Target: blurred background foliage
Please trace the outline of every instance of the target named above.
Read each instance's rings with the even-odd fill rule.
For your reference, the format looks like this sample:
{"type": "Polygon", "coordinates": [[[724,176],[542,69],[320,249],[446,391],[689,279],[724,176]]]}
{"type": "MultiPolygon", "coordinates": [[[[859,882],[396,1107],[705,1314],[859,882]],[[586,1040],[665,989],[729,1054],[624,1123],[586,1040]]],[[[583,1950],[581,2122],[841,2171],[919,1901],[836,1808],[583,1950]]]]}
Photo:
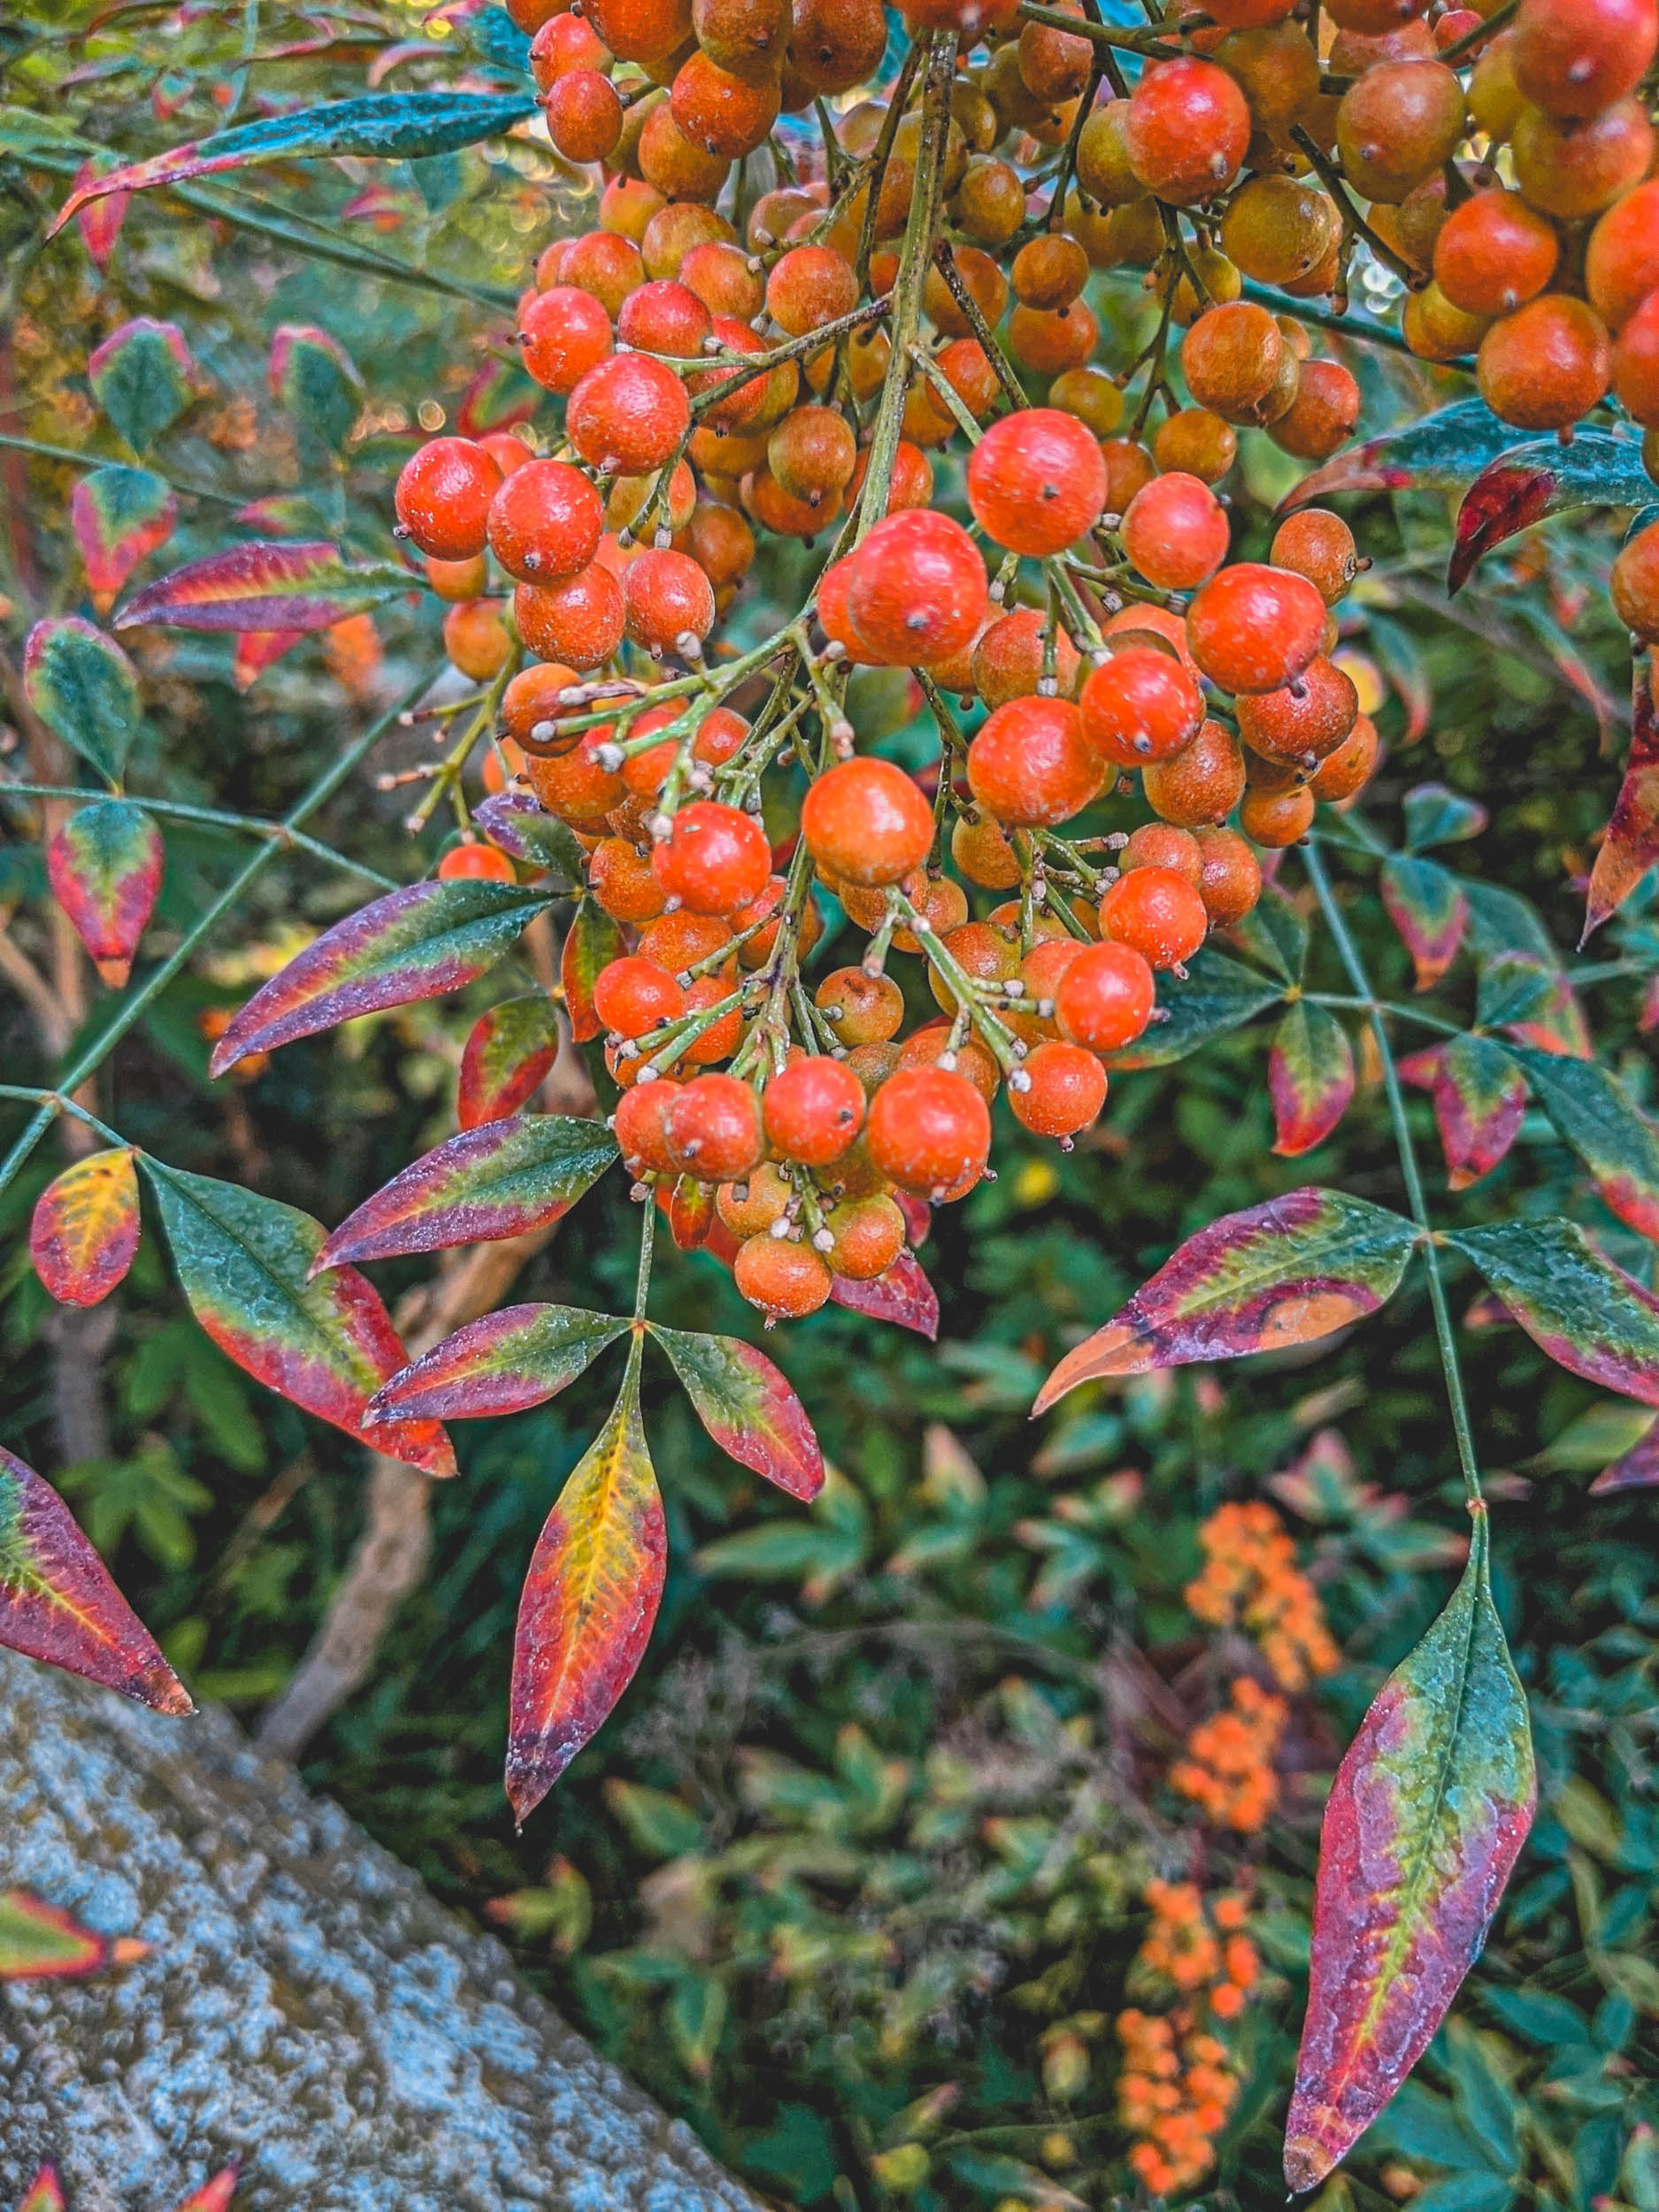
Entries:
{"type": "MultiPolygon", "coordinates": [[[[1274,1158],[1261,1023],[1170,1069],[1123,1078],[1097,1133],[1068,1157],[998,1117],[998,1179],[940,1220],[925,1259],[943,1305],[937,1348],[832,1308],[768,1344],[815,1416],[835,1474],[810,1511],[768,1494],[713,1450],[677,1393],[647,1406],[670,1518],[671,1577],[660,1626],[634,1687],[525,1836],[515,1838],[499,1786],[512,1619],[524,1564],[549,1500],[603,1414],[607,1380],[590,1377],[541,1412],[459,1431],[463,1479],[436,1492],[433,1563],[361,1692],[310,1749],[306,1770],[461,1910],[496,1924],[533,1979],[763,2193],[803,2208],[1105,2206],[1132,2193],[1117,2016],[1169,2010],[1178,1993],[1147,1958],[1148,1880],[1247,1898],[1254,1985],[1227,2038],[1238,2084],[1212,2170],[1179,2197],[1277,2204],[1279,2131],[1301,2008],[1319,1808],[1337,1756],[1382,1678],[1445,1601],[1467,1527],[1421,1281],[1333,1348],[1085,1389],[1034,1427],[1025,1410],[1051,1363],[1204,1221],[1311,1179],[1396,1203],[1399,1175],[1373,1066],[1340,1132],[1308,1161],[1274,1158]],[[1184,1743],[1262,1663],[1240,1629],[1200,1620],[1185,1597],[1217,1507],[1269,1501],[1342,1653],[1336,1671],[1287,1694],[1264,1825],[1210,1829],[1170,1780],[1184,1743]]],[[[297,500],[324,532],[382,550],[392,477],[419,424],[511,418],[511,302],[540,247],[593,215],[588,188],[532,139],[402,168],[322,163],[133,203],[108,270],[43,227],[92,141],[146,152],[288,96],[386,82],[491,81],[492,18],[464,12],[118,7],[88,36],[81,11],[36,4],[0,28],[0,570],[7,681],[31,621],[83,602],[64,512],[77,469],[4,445],[4,435],[127,458],[86,387],[88,349],[135,313],[177,322],[194,357],[195,398],[150,457],[188,496],[168,562],[217,546],[242,502],[297,500]],[[269,340],[280,322],[323,324],[357,364],[363,405],[339,450],[271,398],[269,340]]],[[[1466,1335],[1470,1386],[1494,1503],[1494,1583],[1532,1708],[1544,1782],[1540,1821],[1486,1955],[1423,2071],[1325,2194],[1333,2208],[1413,2199],[1427,2212],[1659,2210],[1654,1724],[1659,1603],[1648,1494],[1586,1494],[1652,1417],[1569,1378],[1511,1328],[1466,1335]]],[[[50,1469],[196,1692],[254,1718],[291,1676],[361,1525],[362,1454],[242,1379],[194,1327],[150,1240],[97,1339],[69,1336],[29,1271],[21,1230],[56,1162],[43,1151],[3,1204],[0,1433],[50,1469]],[[66,1399],[93,1393],[104,1448],[63,1466],[66,1399]]],[[[1574,939],[1591,837],[1608,812],[1626,647],[1594,591],[1611,541],[1578,525],[1520,543],[1450,610],[1440,589],[1448,505],[1429,495],[1365,502],[1354,518],[1377,567],[1348,605],[1391,755],[1362,807],[1383,842],[1398,841],[1402,794],[1431,779],[1482,800],[1491,821],[1455,864],[1523,899],[1557,949],[1574,939]]],[[[295,856],[269,870],[213,960],[179,978],[123,1048],[103,1111],[179,1165],[241,1179],[332,1221],[448,1127],[459,1047],[488,990],[297,1044],[243,1082],[207,1086],[205,1029],[296,941],[357,900],[352,883],[295,856]]],[[[241,688],[227,641],[140,637],[151,723],[134,787],[275,816],[369,714],[441,658],[433,613],[411,600],[349,635],[303,641],[241,688]]],[[[1568,1210],[1647,1280],[1652,1255],[1603,1210],[1542,1123],[1532,1120],[1464,1217],[1568,1210]]],[[[633,1219],[614,1179],[562,1226],[514,1294],[611,1305],[633,1280],[633,1219]]],[[[0,904],[15,942],[50,963],[35,814],[0,803],[0,904]]],[[[1641,980],[1616,971],[1584,995],[1596,1048],[1652,1103],[1641,980]]],[[[171,823],[158,944],[227,880],[237,839],[171,823]]],[[[752,1319],[714,1262],[667,1250],[654,1309],[664,1321],[744,1332],[752,1319]]],[[[387,873],[408,873],[397,798],[357,780],[314,826],[387,873]]],[[[1381,991],[1409,996],[1410,964],[1377,902],[1372,863],[1343,859],[1350,911],[1381,991]]],[[[1431,402],[1430,373],[1352,345],[1374,428],[1431,402]]],[[[0,977],[0,1060],[24,1082],[50,1079],[39,1025],[0,977]]],[[[1133,357],[1146,310],[1133,271],[1097,281],[1110,366],[1133,357]]],[[[1247,434],[1240,529],[1259,540],[1286,464],[1247,434]]],[[[789,549],[746,586],[739,634],[799,600],[802,557],[789,549]]],[[[913,699],[883,678],[865,680],[860,729],[904,754],[913,699]]],[[[1476,969],[1465,955],[1436,1001],[1466,1016],[1476,969]]],[[[1641,952],[1652,926],[1638,901],[1609,938],[1641,952]]],[[[373,764],[396,770],[425,740],[396,732],[373,764]]],[[[112,1002],[92,988],[72,1026],[89,1034],[112,1002]]],[[[1425,1160],[1440,1161],[1426,1102],[1413,1098],[1425,1160]]],[[[1343,987],[1317,941],[1311,980],[1343,987]]],[[[381,1271],[394,1299],[420,1267],[381,1271]]]]}

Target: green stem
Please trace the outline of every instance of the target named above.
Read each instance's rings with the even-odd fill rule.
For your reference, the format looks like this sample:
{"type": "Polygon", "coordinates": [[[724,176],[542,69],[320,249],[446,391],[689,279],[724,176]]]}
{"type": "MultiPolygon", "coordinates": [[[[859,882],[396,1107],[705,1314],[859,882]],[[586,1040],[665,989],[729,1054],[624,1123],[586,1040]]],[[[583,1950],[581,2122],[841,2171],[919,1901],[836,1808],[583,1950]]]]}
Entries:
{"type": "MultiPolygon", "coordinates": [[[[119,456],[78,450],[8,434],[0,434],[0,449],[11,449],[86,469],[134,465],[119,456]]],[[[209,488],[162,478],[171,490],[182,495],[237,510],[248,504],[251,495],[231,495],[209,488]]],[[[147,464],[142,465],[150,475],[161,473],[147,464]]]]}
{"type": "Polygon", "coordinates": [[[1368,1004],[1370,1026],[1379,1054],[1389,1113],[1411,1215],[1422,1234],[1434,1325],[1466,1495],[1471,1509],[1481,1507],[1482,1494],[1471,1420],[1462,1379],[1455,1332],[1439,1261],[1439,1249],[1429,1212],[1391,1042],[1363,960],[1334,896],[1316,841],[1310,840],[1302,849],[1308,875],[1341,962],[1357,995],[1368,1004]]]}
{"type": "MultiPolygon", "coordinates": [[[[61,1111],[87,1126],[115,1148],[128,1148],[130,1141],[67,1095],[53,1091],[35,1087],[0,1085],[0,1099],[35,1103],[55,1112],[61,1111]]],[[[129,1147],[135,1151],[140,1148],[129,1147]]]]}
{"type": "Polygon", "coordinates": [[[1302,995],[1307,1002],[1333,1009],[1361,1012],[1369,1016],[1380,1013],[1411,1021],[1444,1035],[1454,1036],[1468,1033],[1462,1025],[1409,1005],[1363,996],[1305,992],[1302,995]]]}
{"type": "MultiPolygon", "coordinates": [[[[289,848],[307,853],[385,891],[398,887],[395,879],[347,856],[333,847],[284,825],[258,818],[188,804],[123,794],[127,803],[160,818],[223,828],[275,841],[289,848]]],[[[0,782],[0,800],[14,796],[56,799],[78,804],[90,803],[107,797],[107,794],[42,784],[0,782]]]]}
{"type": "Polygon", "coordinates": [[[634,1314],[636,1321],[643,1321],[645,1317],[653,1256],[657,1209],[655,1195],[651,1194],[643,1202],[641,1246],[637,1272],[634,1314]]]}
{"type": "MultiPolygon", "coordinates": [[[[280,836],[274,836],[247,861],[227,887],[197,918],[173,952],[127,1000],[111,1023],[80,1056],[58,1085],[58,1094],[73,1094],[96,1072],[116,1046],[184,967],[218,922],[232,910],[283,846],[280,836]]],[[[372,749],[429,687],[439,672],[429,668],[415,686],[316,778],[280,826],[284,832],[296,831],[340,788],[372,749]]],[[[0,1164],[0,1194],[4,1192],[49,1130],[58,1110],[55,1103],[40,1106],[0,1164]]]]}

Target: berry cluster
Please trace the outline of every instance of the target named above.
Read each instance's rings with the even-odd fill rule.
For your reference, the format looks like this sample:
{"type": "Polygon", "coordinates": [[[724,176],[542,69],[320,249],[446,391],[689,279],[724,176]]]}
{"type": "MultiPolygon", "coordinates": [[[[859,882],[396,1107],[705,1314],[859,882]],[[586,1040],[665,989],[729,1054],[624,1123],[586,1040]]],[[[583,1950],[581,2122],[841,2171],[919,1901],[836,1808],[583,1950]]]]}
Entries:
{"type": "Polygon", "coordinates": [[[1241,1626],[1256,1643],[1276,1684],[1289,1694],[1305,1690],[1310,1679],[1335,1671],[1340,1654],[1327,1628],[1319,1595],[1296,1562],[1294,1542],[1272,1508],[1260,1500],[1222,1504],[1199,1528],[1206,1566],[1184,1591],[1187,1606],[1200,1620],[1217,1627],[1241,1626]]]}
{"type": "Polygon", "coordinates": [[[1189,1733],[1184,1755],[1171,1770],[1172,1788],[1201,1808],[1210,1824],[1244,1835],[1262,1830],[1279,1800],[1279,1780],[1275,1761],[1289,1716],[1286,1701],[1248,1676],[1240,1676],[1230,1686],[1230,1707],[1199,1723],[1189,1733]]]}
{"type": "Polygon", "coordinates": [[[1128,2155],[1131,2169],[1155,2196],[1194,2186],[1215,2164],[1214,2145],[1235,2104],[1240,2084],[1214,2024],[1236,2019],[1259,1977],[1260,1961],[1245,1929],[1248,1909],[1242,1894],[1226,1891],[1207,1903],[1196,1884],[1153,1880],[1147,1883],[1143,1896],[1153,1917],[1135,1960],[1139,1977],[1174,1989],[1181,1999],[1165,2014],[1130,2007],[1118,2014],[1116,2025],[1124,2056],[1118,2085],[1118,2117],[1137,2139],[1128,2155]]]}

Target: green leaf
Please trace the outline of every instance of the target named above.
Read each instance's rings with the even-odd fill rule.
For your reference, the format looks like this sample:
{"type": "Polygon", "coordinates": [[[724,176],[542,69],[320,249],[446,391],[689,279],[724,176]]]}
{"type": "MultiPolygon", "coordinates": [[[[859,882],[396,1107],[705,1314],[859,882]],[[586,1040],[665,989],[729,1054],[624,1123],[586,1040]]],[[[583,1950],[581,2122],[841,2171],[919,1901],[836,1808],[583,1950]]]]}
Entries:
{"type": "Polygon", "coordinates": [[[1283,505],[1286,509],[1326,500],[1334,494],[1353,491],[1456,490],[1472,483],[1487,465],[1514,445],[1516,434],[1478,398],[1469,398],[1344,449],[1332,460],[1302,477],[1283,505]]]}
{"type": "Polygon", "coordinates": [[[1560,955],[1541,918],[1529,901],[1509,889],[1474,879],[1458,879],[1469,910],[1469,940],[1472,951],[1482,959],[1513,949],[1530,952],[1551,966],[1560,966],[1560,955]]]}
{"type": "Polygon", "coordinates": [[[527,92],[482,96],[444,90],[377,94],[311,105],[245,123],[89,179],[70,196],[54,219],[49,235],[55,234],[86,202],[113,191],[135,191],[267,161],[319,157],[409,158],[443,153],[495,137],[534,111],[527,92]]]}
{"type": "Polygon", "coordinates": [[[83,618],[73,616],[43,619],[31,630],[25,649],[23,666],[24,692],[30,707],[57,736],[88,760],[113,787],[119,787],[128,752],[143,723],[138,678],[128,658],[115,642],[83,618]]]}
{"type": "Polygon", "coordinates": [[[1473,1262],[1514,1318],[1553,1359],[1573,1373],[1651,1406],[1659,1407],[1659,1299],[1604,1257],[1578,1225],[1563,1218],[1514,1220],[1449,1235],[1447,1241],[1473,1262]]]}
{"type": "Polygon", "coordinates": [[[1285,2177],[1297,2193],[1317,2185],[1392,2099],[1430,2041],[1476,1957],[1533,1816],[1536,1784],[1527,1709],[1489,1590],[1487,1517],[1476,1512],[1465,1574],[1446,1610],[1379,1693],[1340,1765],[1325,1812],[1316,1893],[1309,2001],[1285,2141],[1285,2177]]]}
{"type": "Polygon", "coordinates": [[[269,379],[273,397],[304,428],[334,450],[342,449],[361,411],[364,396],[363,378],[348,353],[327,331],[312,326],[284,324],[274,331],[269,360],[269,379]]]}
{"type": "MultiPolygon", "coordinates": [[[[88,376],[96,400],[119,435],[137,452],[144,451],[180,416],[192,401],[194,363],[181,332],[176,325],[144,317],[129,321],[104,341],[88,357],[88,376]]],[[[108,188],[107,179],[93,180],[93,196],[108,188]]]]}
{"type": "Polygon", "coordinates": [[[1379,887],[1384,905],[1414,960],[1417,990],[1428,990],[1448,971],[1460,947],[1468,919],[1468,902],[1459,881],[1436,862],[1402,855],[1390,855],[1379,870],[1379,887]]]}
{"type": "Polygon", "coordinates": [[[1494,1029],[1532,1021],[1550,1005],[1559,979],[1558,971],[1529,951],[1514,950],[1498,954],[1482,964],[1478,984],[1476,1018],[1481,1028],[1494,1029]]]}
{"type": "Polygon", "coordinates": [[[1307,923],[1286,898],[1269,887],[1248,914],[1229,929],[1231,940],[1240,949],[1292,984],[1299,982],[1303,973],[1310,936],[1307,923]]]}
{"type": "Polygon", "coordinates": [[[668,1356],[705,1428],[724,1451],[793,1496],[810,1502],[822,1488],[826,1471],[816,1436],[803,1405],[776,1366],[757,1349],[732,1337],[676,1331],[652,1324],[651,1333],[668,1356]]]}
{"type": "Polygon", "coordinates": [[[1160,977],[1157,1010],[1167,1018],[1156,1021],[1137,1044],[1110,1056],[1108,1064],[1115,1071],[1166,1066],[1244,1024],[1263,1010],[1282,1001],[1282,987],[1206,947],[1188,964],[1188,978],[1160,977]]]}
{"type": "Polygon", "coordinates": [[[682,1799],[613,1776],[603,1784],[604,1799],[611,1813],[620,1821],[636,1847],[656,1859],[672,1859],[699,1850],[706,1840],[703,1821],[682,1799]]]}
{"type": "Polygon", "coordinates": [[[1616,1077],[1594,1062],[1517,1046],[1513,1050],[1534,1093],[1560,1137],[1577,1153],[1590,1171],[1601,1199],[1620,1219],[1644,1236],[1659,1240],[1659,1128],[1632,1101],[1616,1077]]]}
{"type": "Polygon", "coordinates": [[[1488,823],[1486,810],[1477,803],[1455,794],[1437,782],[1417,786],[1404,795],[1402,809],[1407,849],[1416,851],[1433,845],[1466,841],[1480,834],[1488,823]]]}

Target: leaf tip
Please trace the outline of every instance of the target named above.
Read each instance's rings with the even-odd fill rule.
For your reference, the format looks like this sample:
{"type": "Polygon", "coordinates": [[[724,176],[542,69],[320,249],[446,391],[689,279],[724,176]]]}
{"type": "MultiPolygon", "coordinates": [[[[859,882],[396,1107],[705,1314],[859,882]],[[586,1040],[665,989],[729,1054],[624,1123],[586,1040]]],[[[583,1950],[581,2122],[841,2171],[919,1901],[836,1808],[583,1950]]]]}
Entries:
{"type": "Polygon", "coordinates": [[[102,958],[95,961],[96,969],[101,979],[106,987],[113,990],[124,989],[130,979],[133,966],[132,958],[102,958]]]}

